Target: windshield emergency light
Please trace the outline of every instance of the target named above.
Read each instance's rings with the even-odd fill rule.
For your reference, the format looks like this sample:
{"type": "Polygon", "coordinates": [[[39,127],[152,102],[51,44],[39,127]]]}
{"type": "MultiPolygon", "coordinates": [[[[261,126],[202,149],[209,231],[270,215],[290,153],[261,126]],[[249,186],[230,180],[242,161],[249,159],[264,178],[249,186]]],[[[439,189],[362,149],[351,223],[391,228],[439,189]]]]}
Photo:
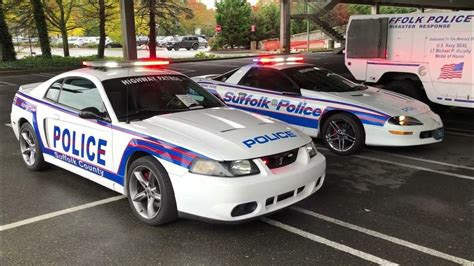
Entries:
{"type": "Polygon", "coordinates": [[[253,61],[260,64],[268,64],[277,63],[296,62],[301,62],[303,61],[303,57],[299,56],[292,56],[288,57],[266,57],[254,58],[253,61]]]}
{"type": "Polygon", "coordinates": [[[117,68],[124,67],[145,66],[151,67],[156,66],[161,66],[170,64],[170,60],[166,59],[155,59],[157,60],[137,61],[125,61],[121,62],[111,61],[84,61],[82,64],[85,66],[93,68],[117,68]]]}

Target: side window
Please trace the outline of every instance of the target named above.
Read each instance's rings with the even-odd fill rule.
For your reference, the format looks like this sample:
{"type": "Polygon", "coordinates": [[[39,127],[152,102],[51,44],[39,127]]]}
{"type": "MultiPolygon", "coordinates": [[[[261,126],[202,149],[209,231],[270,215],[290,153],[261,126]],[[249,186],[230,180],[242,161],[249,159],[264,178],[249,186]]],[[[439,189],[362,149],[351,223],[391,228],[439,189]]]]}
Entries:
{"type": "Polygon", "coordinates": [[[62,89],[58,102],[63,105],[79,110],[83,110],[87,108],[87,110],[93,112],[98,113],[102,113],[106,111],[104,106],[100,95],[98,90],[92,81],[82,78],[70,78],[65,80],[62,89]]]}
{"type": "Polygon", "coordinates": [[[45,96],[45,98],[55,102],[57,101],[61,90],[62,82],[63,84],[63,79],[61,79],[59,80],[54,82],[50,87],[47,92],[45,96]]]}
{"type": "Polygon", "coordinates": [[[281,92],[300,93],[299,88],[295,86],[295,84],[280,72],[276,70],[265,68],[253,68],[249,70],[239,83],[240,85],[258,88],[281,92]]]}

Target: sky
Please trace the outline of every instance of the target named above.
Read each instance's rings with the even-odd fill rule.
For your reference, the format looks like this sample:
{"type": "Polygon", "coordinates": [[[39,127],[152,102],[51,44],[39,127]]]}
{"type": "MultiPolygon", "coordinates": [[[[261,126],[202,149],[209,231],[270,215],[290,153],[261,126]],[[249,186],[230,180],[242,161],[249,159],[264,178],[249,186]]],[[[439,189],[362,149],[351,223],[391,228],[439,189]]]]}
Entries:
{"type": "MultiPolygon", "coordinates": [[[[215,0],[201,0],[201,3],[205,4],[209,8],[214,8],[215,6],[214,7],[215,3],[215,0]]],[[[253,5],[255,5],[257,1],[258,0],[251,0],[247,1],[249,2],[253,5]]]]}

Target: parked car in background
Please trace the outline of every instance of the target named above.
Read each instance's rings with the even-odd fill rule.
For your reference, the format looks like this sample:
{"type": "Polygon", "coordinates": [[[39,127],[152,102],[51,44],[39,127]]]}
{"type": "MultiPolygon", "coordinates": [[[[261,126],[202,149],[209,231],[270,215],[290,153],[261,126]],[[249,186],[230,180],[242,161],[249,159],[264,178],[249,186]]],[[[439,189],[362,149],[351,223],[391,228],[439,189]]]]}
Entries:
{"type": "Polygon", "coordinates": [[[207,48],[208,46],[208,42],[205,38],[199,37],[198,36],[199,47],[207,48]]]}
{"type": "Polygon", "coordinates": [[[157,40],[157,46],[160,47],[167,47],[167,45],[169,42],[173,42],[175,38],[172,36],[167,36],[161,39],[157,40]]]}
{"type": "Polygon", "coordinates": [[[148,36],[139,36],[136,38],[136,42],[137,46],[145,45],[148,44],[149,40],[148,36]]]}
{"type": "Polygon", "coordinates": [[[122,46],[122,44],[121,43],[110,40],[109,41],[108,43],[106,39],[106,48],[121,48],[122,46]]]}
{"type": "Polygon", "coordinates": [[[192,50],[197,50],[199,47],[199,42],[198,37],[194,36],[182,36],[184,37],[179,37],[175,38],[175,42],[168,42],[167,47],[168,51],[173,49],[177,51],[182,48],[189,50],[194,49],[192,50]]]}
{"type": "Polygon", "coordinates": [[[70,37],[69,39],[68,37],[68,42],[70,46],[77,47],[75,48],[83,47],[85,43],[86,43],[84,38],[76,37],[70,37]]]}

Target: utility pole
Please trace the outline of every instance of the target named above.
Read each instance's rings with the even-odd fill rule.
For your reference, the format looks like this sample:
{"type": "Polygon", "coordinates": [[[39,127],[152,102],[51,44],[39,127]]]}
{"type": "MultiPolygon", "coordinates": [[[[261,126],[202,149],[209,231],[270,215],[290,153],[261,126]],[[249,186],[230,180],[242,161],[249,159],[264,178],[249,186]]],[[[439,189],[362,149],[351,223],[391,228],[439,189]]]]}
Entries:
{"type": "Polygon", "coordinates": [[[135,31],[134,10],[134,6],[133,1],[127,0],[120,0],[121,27],[123,44],[123,56],[125,60],[133,60],[137,59],[137,51],[135,31]]]}

